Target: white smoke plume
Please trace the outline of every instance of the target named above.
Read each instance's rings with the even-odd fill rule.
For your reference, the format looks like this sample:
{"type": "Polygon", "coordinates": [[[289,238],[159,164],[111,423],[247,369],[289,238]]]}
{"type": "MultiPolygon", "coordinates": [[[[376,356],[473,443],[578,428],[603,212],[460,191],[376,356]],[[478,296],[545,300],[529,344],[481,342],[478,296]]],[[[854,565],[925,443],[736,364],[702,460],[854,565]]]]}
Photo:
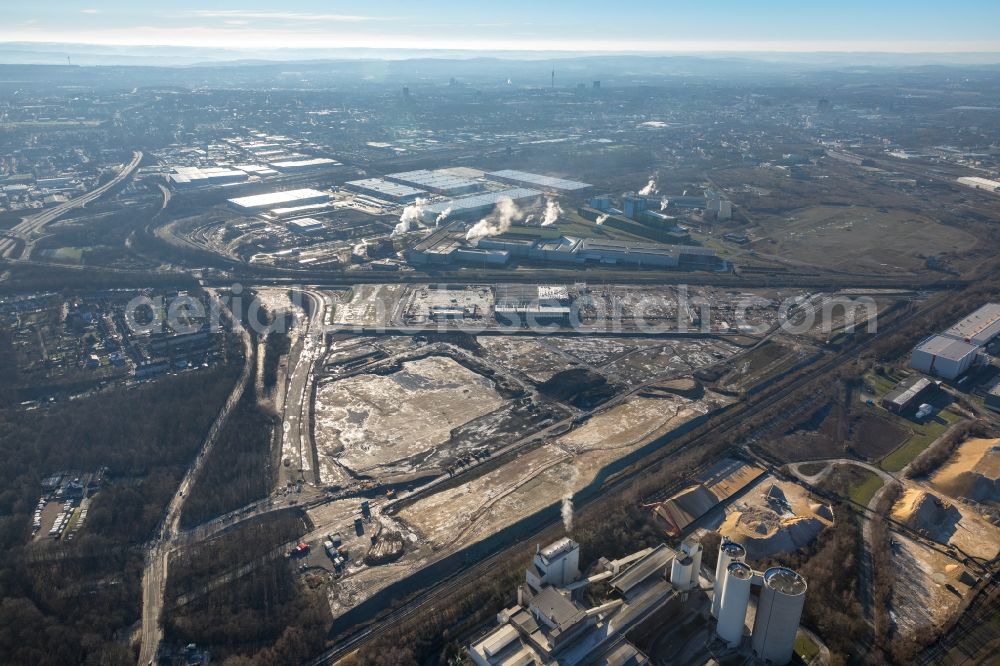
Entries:
{"type": "Polygon", "coordinates": [[[601,214],[601,215],[597,217],[595,221],[596,225],[603,225],[609,217],[609,214],[601,214]]]}
{"type": "Polygon", "coordinates": [[[547,199],[544,215],[541,226],[549,226],[555,223],[563,212],[561,207],[558,202],[553,199],[547,199]]]}
{"type": "Polygon", "coordinates": [[[655,178],[651,177],[648,182],[646,186],[645,186],[637,192],[641,196],[648,196],[656,194],[658,191],[657,184],[655,178]]]}
{"type": "Polygon", "coordinates": [[[561,514],[564,527],[567,533],[572,532],[573,522],[573,515],[574,509],[571,497],[567,496],[562,499],[561,514]]]}
{"type": "Polygon", "coordinates": [[[522,214],[511,198],[505,196],[498,204],[495,211],[491,216],[482,219],[467,231],[466,239],[471,242],[487,237],[499,235],[507,231],[514,220],[521,219],[522,214]]]}
{"type": "Polygon", "coordinates": [[[448,207],[440,214],[439,214],[435,221],[435,226],[439,226],[452,212],[452,207],[448,207]]]}
{"type": "Polygon", "coordinates": [[[561,513],[563,523],[567,533],[571,532],[573,525],[573,521],[574,509],[572,500],[574,488],[578,479],[578,472],[575,467],[571,467],[570,477],[566,481],[564,494],[562,498],[561,513]]]}
{"type": "Polygon", "coordinates": [[[535,216],[533,214],[529,214],[524,220],[523,223],[525,226],[530,225],[535,216]]]}
{"type": "Polygon", "coordinates": [[[664,196],[661,198],[660,205],[660,210],[661,212],[665,210],[668,206],[669,205],[669,201],[668,197],[664,196]]]}
{"type": "Polygon", "coordinates": [[[399,223],[395,227],[391,235],[396,236],[407,233],[415,228],[417,223],[420,221],[427,200],[422,198],[417,198],[414,203],[405,207],[400,217],[399,223]]]}

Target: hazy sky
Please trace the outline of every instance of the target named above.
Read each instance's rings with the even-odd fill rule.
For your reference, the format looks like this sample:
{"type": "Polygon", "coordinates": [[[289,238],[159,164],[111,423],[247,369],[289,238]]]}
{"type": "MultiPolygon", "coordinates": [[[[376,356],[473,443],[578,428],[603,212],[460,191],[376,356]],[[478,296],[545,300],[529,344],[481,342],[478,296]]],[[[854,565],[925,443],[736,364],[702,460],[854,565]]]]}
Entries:
{"type": "Polygon", "coordinates": [[[840,51],[946,52],[1000,51],[1000,0],[687,0],[578,0],[574,1],[508,0],[497,2],[418,0],[397,1],[218,1],[170,0],[146,3],[139,0],[0,0],[0,41],[42,41],[132,45],[147,44],[237,48],[335,48],[340,47],[622,51],[840,51]]]}

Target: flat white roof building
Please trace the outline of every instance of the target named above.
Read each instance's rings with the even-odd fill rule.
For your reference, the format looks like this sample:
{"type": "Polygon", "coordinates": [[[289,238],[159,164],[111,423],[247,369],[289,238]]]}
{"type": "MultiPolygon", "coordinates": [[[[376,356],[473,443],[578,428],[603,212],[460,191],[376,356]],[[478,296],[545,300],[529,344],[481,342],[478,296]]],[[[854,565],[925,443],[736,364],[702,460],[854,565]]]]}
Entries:
{"type": "Polygon", "coordinates": [[[225,184],[239,182],[244,182],[248,180],[248,175],[245,171],[220,167],[174,167],[174,173],[168,175],[169,181],[176,187],[182,188],[187,187],[199,187],[225,184]]]}
{"type": "Polygon", "coordinates": [[[1000,335],[1000,303],[987,303],[942,333],[943,336],[966,342],[978,346],[984,346],[1000,335]]]}
{"type": "Polygon", "coordinates": [[[313,159],[292,160],[286,161],[270,162],[269,166],[279,171],[286,172],[291,172],[300,171],[323,167],[336,166],[340,164],[335,160],[328,158],[311,158],[313,159]]]}
{"type": "Polygon", "coordinates": [[[505,190],[478,194],[436,203],[424,207],[422,215],[425,221],[432,222],[445,211],[449,210],[449,218],[478,215],[490,212],[504,199],[509,199],[518,204],[537,199],[542,195],[541,191],[525,188],[512,188],[505,190]]]}
{"type": "Polygon", "coordinates": [[[459,195],[483,190],[483,186],[480,182],[457,176],[446,171],[438,170],[434,171],[422,169],[412,171],[387,174],[385,179],[436,193],[447,195],[459,195]]]}
{"type": "Polygon", "coordinates": [[[344,188],[381,199],[398,202],[411,201],[426,193],[426,191],[406,185],[379,178],[368,178],[344,183],[344,188]]]}
{"type": "Polygon", "coordinates": [[[913,351],[911,358],[910,367],[925,373],[947,379],[955,379],[965,372],[978,360],[980,347],[959,340],[939,335],[934,335],[921,342],[913,351]]]}
{"type": "Polygon", "coordinates": [[[981,189],[996,193],[1000,193],[1000,182],[979,177],[961,177],[956,180],[961,184],[977,189],[981,189]]]}
{"type": "Polygon", "coordinates": [[[326,227],[320,220],[310,217],[306,217],[288,221],[287,224],[290,231],[306,234],[321,231],[326,227]]]}
{"type": "Polygon", "coordinates": [[[227,201],[232,207],[245,212],[258,212],[266,209],[307,205],[327,202],[330,198],[329,194],[313,189],[300,189],[274,192],[230,199],[227,201]]]}
{"type": "Polygon", "coordinates": [[[564,192],[569,192],[585,190],[591,188],[591,184],[511,169],[485,173],[486,178],[494,181],[528,187],[533,187],[547,191],[564,192]]]}

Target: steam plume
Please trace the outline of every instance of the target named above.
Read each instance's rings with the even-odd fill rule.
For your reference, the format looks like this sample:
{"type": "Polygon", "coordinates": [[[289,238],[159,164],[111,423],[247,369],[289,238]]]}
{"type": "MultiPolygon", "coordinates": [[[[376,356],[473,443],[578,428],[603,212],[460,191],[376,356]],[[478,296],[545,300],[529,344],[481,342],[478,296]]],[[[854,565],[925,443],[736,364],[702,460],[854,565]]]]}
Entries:
{"type": "Polygon", "coordinates": [[[639,190],[638,193],[641,196],[649,196],[657,193],[658,191],[657,184],[655,178],[650,178],[646,186],[639,190]]]}
{"type": "Polygon", "coordinates": [[[564,527],[567,533],[572,532],[573,520],[573,513],[574,509],[571,497],[567,496],[562,499],[561,514],[564,527]]]}
{"type": "Polygon", "coordinates": [[[668,206],[669,205],[669,201],[668,197],[664,196],[661,198],[660,207],[660,211],[664,211],[668,206]]]}
{"type": "Polygon", "coordinates": [[[601,214],[601,215],[597,217],[595,221],[596,225],[603,225],[608,218],[609,218],[609,214],[601,214]]]}
{"type": "Polygon", "coordinates": [[[513,221],[522,217],[522,213],[510,197],[504,197],[498,204],[495,212],[490,216],[482,219],[467,231],[466,239],[471,242],[486,237],[498,235],[508,231],[513,221]]]}
{"type": "Polygon", "coordinates": [[[562,498],[561,513],[563,523],[567,533],[571,532],[573,525],[573,519],[574,509],[572,499],[574,486],[576,485],[578,478],[578,472],[575,467],[571,467],[570,477],[566,481],[564,494],[562,498]]]}
{"type": "Polygon", "coordinates": [[[439,214],[435,221],[435,226],[439,226],[441,222],[442,222],[450,215],[452,211],[452,207],[448,207],[440,214],[439,214]]]}
{"type": "Polygon", "coordinates": [[[428,200],[421,198],[417,198],[414,203],[405,207],[400,217],[399,223],[395,227],[392,235],[396,236],[407,233],[414,228],[421,218],[422,212],[428,200]]]}
{"type": "Polygon", "coordinates": [[[555,223],[563,212],[558,202],[551,198],[547,200],[543,220],[540,226],[549,226],[555,223]]]}

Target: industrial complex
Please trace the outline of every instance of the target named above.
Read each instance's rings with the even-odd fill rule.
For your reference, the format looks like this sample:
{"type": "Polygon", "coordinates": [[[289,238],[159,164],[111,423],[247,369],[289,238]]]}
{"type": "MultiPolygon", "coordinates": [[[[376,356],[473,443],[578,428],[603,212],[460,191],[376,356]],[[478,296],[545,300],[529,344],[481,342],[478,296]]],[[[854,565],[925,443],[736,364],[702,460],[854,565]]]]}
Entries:
{"type": "MultiPolygon", "coordinates": [[[[159,47],[122,65],[90,65],[124,58],[121,48],[36,49],[29,44],[1,51],[19,61],[0,69],[0,460],[0,663],[195,665],[760,666],[988,664],[1000,642],[1000,211],[1000,82],[987,64],[900,67],[904,59],[860,52],[823,61],[552,55],[469,59],[441,49],[425,57],[330,54],[314,61],[246,59],[212,65],[222,51],[168,54],[159,47]]],[[[238,35],[243,24],[300,35],[303,48],[338,17],[290,11],[187,17],[238,35]]],[[[484,41],[521,38],[515,19],[480,26],[484,41]]],[[[415,4],[413,29],[437,38],[455,31],[431,30],[415,4]]],[[[658,33],[643,13],[625,20],[635,33],[658,33]]],[[[85,10],[81,27],[104,20],[100,10],[85,10]]],[[[361,33],[393,27],[364,17],[361,33]]]]}
{"type": "MultiPolygon", "coordinates": [[[[625,637],[631,633],[642,633],[641,626],[655,617],[658,624],[666,618],[701,613],[715,618],[715,633],[731,657],[750,654],[765,663],[779,666],[791,662],[808,585],[797,572],[778,566],[759,573],[745,563],[745,551],[737,543],[722,541],[715,577],[702,569],[702,546],[687,539],[676,549],[663,545],[645,549],[615,560],[600,559],[584,576],[579,570],[579,545],[567,537],[537,550],[523,584],[517,589],[517,604],[498,613],[497,626],[471,642],[468,655],[478,666],[607,664],[649,664],[651,658],[625,637]],[[759,589],[748,642],[745,633],[753,589],[759,589]],[[593,598],[593,588],[606,590],[604,598],[593,598]]],[[[700,658],[707,660],[712,652],[707,650],[700,658]]]]}
{"type": "Polygon", "coordinates": [[[930,336],[919,343],[914,349],[911,355],[910,367],[925,373],[953,381],[966,373],[969,369],[987,361],[987,350],[1000,336],[1000,304],[990,302],[941,333],[930,336]]]}

